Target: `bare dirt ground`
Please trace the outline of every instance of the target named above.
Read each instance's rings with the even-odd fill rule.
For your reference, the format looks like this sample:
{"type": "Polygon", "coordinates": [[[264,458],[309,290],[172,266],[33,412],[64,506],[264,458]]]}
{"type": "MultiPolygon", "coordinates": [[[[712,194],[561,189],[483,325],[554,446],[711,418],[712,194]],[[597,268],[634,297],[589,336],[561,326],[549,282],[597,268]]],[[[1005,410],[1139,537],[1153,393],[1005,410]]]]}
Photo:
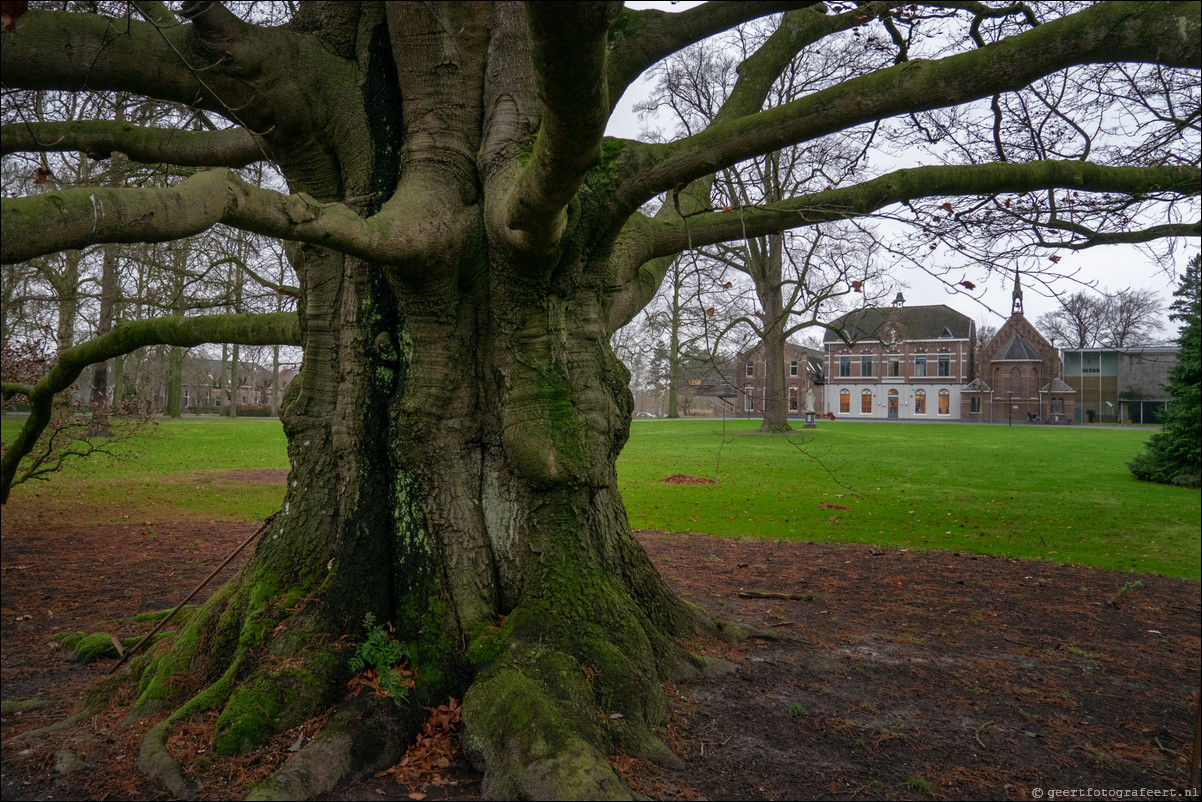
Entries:
{"type": "MultiPolygon", "coordinates": [[[[1200,587],[1198,582],[974,555],[642,532],[638,536],[669,583],[684,597],[757,633],[740,643],[698,642],[691,648],[735,662],[734,673],[692,684],[666,687],[673,707],[665,738],[683,761],[672,770],[620,755],[613,760],[637,792],[655,799],[1029,799],[1061,789],[1178,791],[1187,787],[1200,683],[1200,587]]],[[[50,641],[55,632],[107,630],[122,638],[145,632],[150,625],[113,625],[110,619],[171,607],[257,527],[253,524],[135,521],[119,525],[87,525],[86,508],[75,506],[69,515],[12,503],[5,509],[0,566],[2,573],[2,785],[3,799],[167,799],[167,793],[135,770],[138,744],[154,721],[124,722],[128,696],[117,698],[101,715],[47,735],[28,734],[70,716],[114,661],[73,664],[50,641]],[[44,705],[17,713],[9,703],[30,698],[44,705]]],[[[201,782],[202,799],[236,798],[285,760],[299,735],[312,735],[320,722],[281,736],[261,751],[238,759],[208,759],[206,721],[197,721],[174,737],[170,746],[201,782]]],[[[341,789],[334,799],[466,799],[478,796],[478,776],[455,760],[437,775],[400,785],[390,776],[362,780],[341,789]]],[[[282,476],[235,476],[239,481],[282,481],[282,476]]]]}

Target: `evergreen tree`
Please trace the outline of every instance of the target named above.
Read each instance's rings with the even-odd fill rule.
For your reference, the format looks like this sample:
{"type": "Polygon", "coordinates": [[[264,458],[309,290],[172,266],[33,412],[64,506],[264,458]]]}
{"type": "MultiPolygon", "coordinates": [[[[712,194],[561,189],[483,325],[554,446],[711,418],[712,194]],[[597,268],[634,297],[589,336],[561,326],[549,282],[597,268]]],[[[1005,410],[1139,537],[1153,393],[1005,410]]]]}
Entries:
{"type": "Polygon", "coordinates": [[[1176,292],[1170,318],[1183,324],[1178,340],[1180,350],[1178,362],[1171,371],[1169,389],[1172,399],[1165,412],[1163,429],[1149,440],[1147,451],[1135,459],[1128,467],[1141,480],[1198,487],[1202,476],[1202,331],[1199,326],[1199,273],[1202,257],[1196,255],[1189,263],[1176,292]]]}

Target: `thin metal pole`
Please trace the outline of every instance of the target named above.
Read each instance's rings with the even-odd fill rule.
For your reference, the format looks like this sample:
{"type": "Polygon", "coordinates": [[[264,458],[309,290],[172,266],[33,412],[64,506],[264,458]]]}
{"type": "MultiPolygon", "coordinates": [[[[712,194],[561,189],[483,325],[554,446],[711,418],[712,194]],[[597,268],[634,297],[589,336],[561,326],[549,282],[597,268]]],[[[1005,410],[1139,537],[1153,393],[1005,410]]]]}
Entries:
{"type": "Polygon", "coordinates": [[[160,621],[157,626],[122,656],[109,672],[109,675],[113,673],[131,656],[136,652],[155,634],[173,618],[175,614],[193,598],[210,581],[223,569],[248,545],[266,530],[277,513],[273,513],[267,517],[259,528],[249,537],[216,568],[182,601],[172,610],[170,614],[160,621]]]}

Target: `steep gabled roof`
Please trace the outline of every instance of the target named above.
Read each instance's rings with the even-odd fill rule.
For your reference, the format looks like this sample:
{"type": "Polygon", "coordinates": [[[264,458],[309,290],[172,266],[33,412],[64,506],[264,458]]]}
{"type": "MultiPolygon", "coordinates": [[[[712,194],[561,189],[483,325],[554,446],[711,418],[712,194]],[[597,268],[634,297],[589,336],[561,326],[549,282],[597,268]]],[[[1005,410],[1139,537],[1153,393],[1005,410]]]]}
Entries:
{"type": "Polygon", "coordinates": [[[1074,394],[1077,392],[1059,378],[1055,378],[1041,389],[1041,392],[1046,392],[1068,394],[1074,394]]]}
{"type": "Polygon", "coordinates": [[[991,361],[1042,361],[1042,357],[1038,351],[1020,335],[1016,333],[991,361]]]}
{"type": "MultiPolygon", "coordinates": [[[[830,324],[833,328],[843,330],[849,340],[889,340],[887,332],[896,330],[898,340],[932,340],[942,338],[969,339],[973,324],[970,318],[944,305],[929,305],[908,307],[877,307],[860,309],[842,316],[830,324]]],[[[834,331],[827,330],[823,343],[838,343],[842,338],[834,331]]]]}

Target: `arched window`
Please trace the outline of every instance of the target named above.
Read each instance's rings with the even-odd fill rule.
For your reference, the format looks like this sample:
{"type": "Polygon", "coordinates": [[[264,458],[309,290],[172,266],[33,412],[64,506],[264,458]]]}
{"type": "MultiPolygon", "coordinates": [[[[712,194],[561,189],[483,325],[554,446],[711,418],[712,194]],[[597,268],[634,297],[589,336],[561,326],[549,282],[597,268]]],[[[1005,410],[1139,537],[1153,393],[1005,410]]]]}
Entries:
{"type": "Polygon", "coordinates": [[[873,399],[871,390],[866,389],[862,391],[861,402],[861,410],[862,414],[871,414],[872,410],[872,403],[873,399]]]}
{"type": "Polygon", "coordinates": [[[939,390],[938,407],[938,414],[942,415],[946,415],[950,414],[950,395],[949,390],[939,390]]]}
{"type": "Polygon", "coordinates": [[[1053,397],[1051,404],[1051,412],[1055,414],[1063,414],[1065,405],[1063,397],[1053,397]]]}
{"type": "Polygon", "coordinates": [[[851,395],[849,390],[843,389],[840,393],[840,413],[850,413],[850,399],[851,395]]]}
{"type": "Polygon", "coordinates": [[[973,394],[970,399],[970,410],[972,413],[976,413],[980,412],[980,396],[977,394],[973,394]]]}
{"type": "Polygon", "coordinates": [[[915,402],[915,414],[926,414],[926,391],[920,389],[915,392],[914,404],[915,402]]]}

